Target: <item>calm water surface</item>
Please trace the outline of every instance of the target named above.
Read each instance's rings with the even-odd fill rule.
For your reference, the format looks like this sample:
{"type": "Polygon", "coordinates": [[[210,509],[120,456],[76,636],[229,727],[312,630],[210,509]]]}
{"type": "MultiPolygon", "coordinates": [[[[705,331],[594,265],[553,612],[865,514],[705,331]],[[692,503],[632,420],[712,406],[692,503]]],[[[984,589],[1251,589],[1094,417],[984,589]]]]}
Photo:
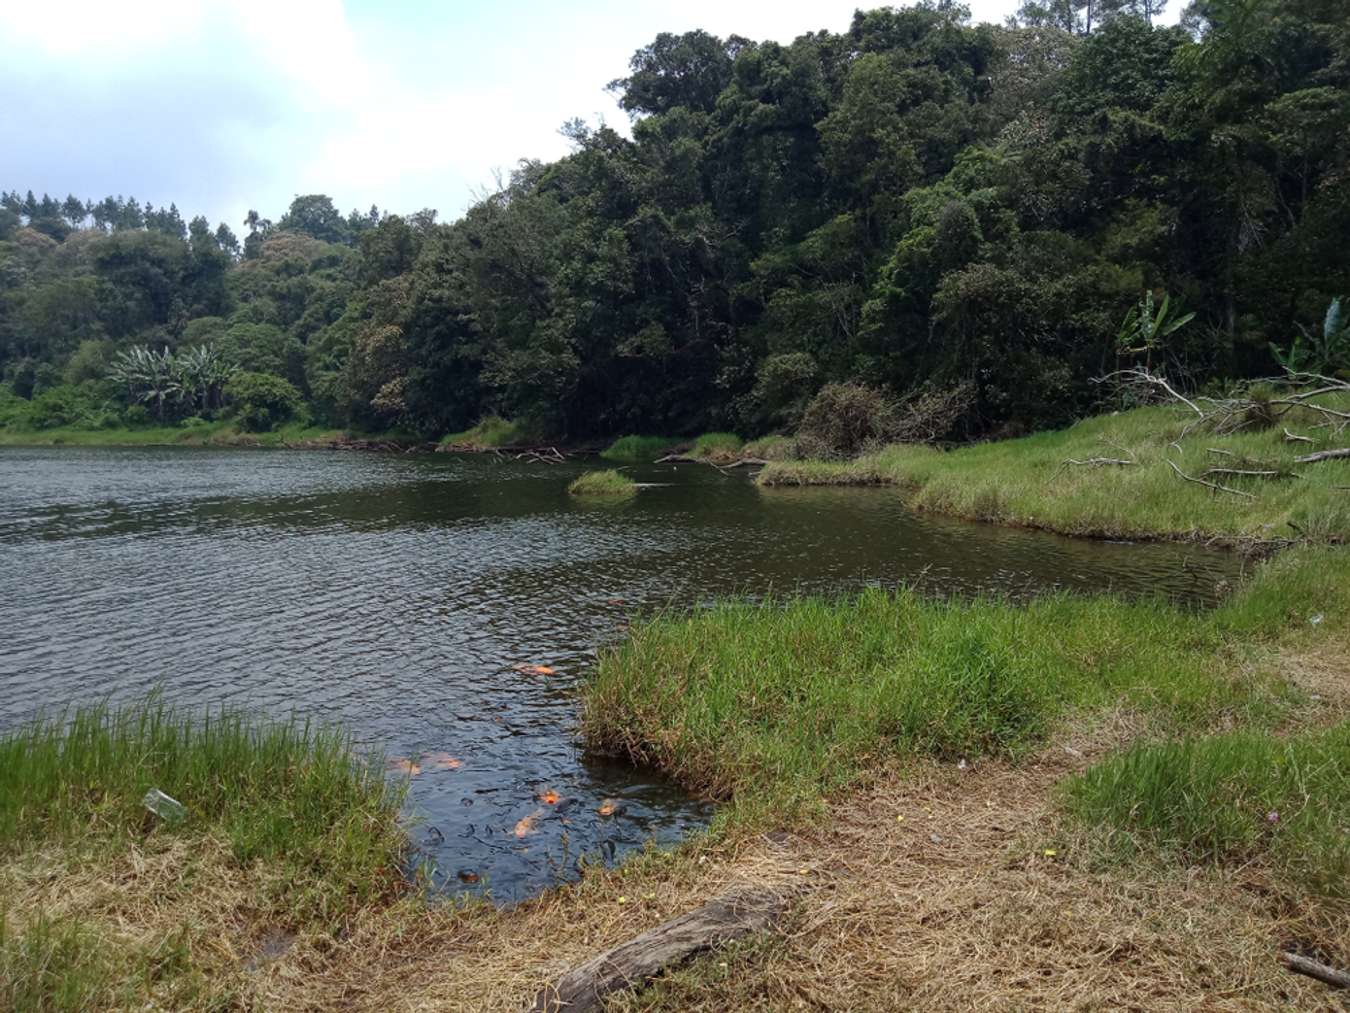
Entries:
{"type": "Polygon", "coordinates": [[[445,885],[458,890],[470,873],[499,900],[512,900],[574,873],[578,856],[613,858],[652,839],[666,845],[707,820],[709,810],[650,773],[587,757],[575,738],[575,688],[602,646],[620,638],[629,615],[659,607],[691,607],[719,595],[846,591],[867,585],[918,581],[938,593],[1099,588],[1210,601],[1220,581],[1236,579],[1240,563],[1230,555],[1174,546],[1095,543],[914,515],[888,490],[765,490],[701,465],[643,466],[632,473],[651,486],[626,505],[584,505],[569,498],[564,488],[586,465],[511,464],[487,457],[167,448],[142,450],[0,449],[0,728],[75,702],[137,699],[158,685],[172,704],[230,704],[343,721],[364,742],[401,757],[435,754],[460,761],[454,770],[428,761],[411,782],[414,835],[445,885]],[[553,676],[522,673],[515,665],[548,665],[553,676]],[[604,800],[617,801],[615,816],[596,815],[604,800]],[[547,791],[559,793],[558,806],[537,801],[547,791]]]}

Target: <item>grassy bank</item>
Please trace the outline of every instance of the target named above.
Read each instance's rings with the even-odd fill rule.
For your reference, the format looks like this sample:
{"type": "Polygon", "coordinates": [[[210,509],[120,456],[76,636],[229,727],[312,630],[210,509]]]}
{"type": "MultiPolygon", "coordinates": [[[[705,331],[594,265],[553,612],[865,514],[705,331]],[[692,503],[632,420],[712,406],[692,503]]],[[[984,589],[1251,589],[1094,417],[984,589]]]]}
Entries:
{"type": "Polygon", "coordinates": [[[1189,418],[1174,408],[1154,407],[1088,419],[1066,430],[943,451],[921,446],[892,446],[850,462],[786,461],[768,464],[757,478],[762,486],[834,484],[888,484],[904,488],[912,507],[978,520],[1048,529],[1072,535],[1237,541],[1303,538],[1315,541],[1343,541],[1350,537],[1350,460],[1335,460],[1295,467],[1294,457],[1346,444],[1326,430],[1286,421],[1312,442],[1286,442],[1281,427],[1227,435],[1192,434],[1176,445],[1189,418]],[[1218,491],[1180,478],[1167,462],[1171,461],[1191,478],[1203,478],[1247,495],[1218,491]],[[1204,474],[1215,467],[1241,471],[1276,471],[1280,478],[1204,474]],[[1133,464],[1072,464],[1105,457],[1133,464]]]}
{"type": "Polygon", "coordinates": [[[588,471],[569,484],[568,491],[571,495],[586,498],[621,499],[631,498],[637,494],[638,488],[634,481],[616,470],[588,471]]]}
{"type": "Polygon", "coordinates": [[[300,724],[254,720],[236,711],[190,716],[154,702],[125,710],[83,709],[62,720],[38,721],[0,736],[0,1009],[196,1008],[217,1005],[243,987],[244,969],[233,955],[270,936],[336,938],[359,912],[392,901],[405,891],[401,868],[405,839],[398,820],[402,796],[341,732],[300,724]],[[183,804],[183,815],[150,813],[141,800],[154,788],[183,804]]]}
{"type": "Polygon", "coordinates": [[[883,757],[926,755],[940,757],[1017,756],[1044,740],[1048,730],[1076,712],[1122,706],[1145,715],[1160,728],[1183,729],[1236,721],[1268,727],[1298,701],[1278,679],[1259,674],[1236,680],[1214,659],[1230,657],[1251,642],[1280,636],[1317,614],[1339,623],[1350,613],[1350,554],[1290,554],[1262,568],[1249,587],[1213,613],[1195,613],[1163,602],[1058,596],[1017,607],[993,600],[932,602],[913,592],[870,591],[844,602],[802,598],[763,606],[727,602],[690,616],[663,617],[637,626],[625,644],[603,658],[585,694],[584,731],[595,746],[656,765],[695,790],[733,800],[750,814],[777,813],[837,790],[883,757]]]}
{"type": "Polygon", "coordinates": [[[464,431],[445,435],[440,441],[440,446],[459,448],[470,450],[487,450],[523,444],[528,441],[529,435],[524,424],[494,416],[488,416],[469,429],[464,431]]]}
{"type": "Polygon", "coordinates": [[[197,446],[251,446],[274,447],[302,445],[324,446],[343,442],[353,436],[347,431],[295,424],[284,425],[270,432],[254,433],[241,430],[233,422],[211,422],[190,426],[164,426],[97,430],[63,429],[24,431],[0,429],[0,446],[77,446],[86,447],[197,446]]]}

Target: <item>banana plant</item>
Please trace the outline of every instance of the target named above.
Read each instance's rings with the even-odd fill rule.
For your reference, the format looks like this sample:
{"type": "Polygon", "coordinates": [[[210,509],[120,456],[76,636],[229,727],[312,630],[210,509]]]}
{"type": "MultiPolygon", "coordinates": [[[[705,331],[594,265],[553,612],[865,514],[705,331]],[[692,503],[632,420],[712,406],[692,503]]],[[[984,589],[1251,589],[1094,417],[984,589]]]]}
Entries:
{"type": "Polygon", "coordinates": [[[157,353],[145,346],[134,346],[117,356],[109,372],[109,377],[127,386],[129,399],[156,404],[156,414],[159,421],[163,422],[165,401],[182,394],[183,390],[173,354],[166,346],[161,352],[157,353]]]}
{"type": "Polygon", "coordinates": [[[1289,373],[1330,374],[1350,367],[1350,322],[1346,322],[1342,307],[1342,300],[1338,296],[1329,303],[1319,334],[1297,325],[1300,333],[1296,335],[1287,350],[1279,348],[1272,342],[1269,347],[1278,364],[1289,373]]]}
{"type": "Polygon", "coordinates": [[[219,404],[223,386],[237,369],[211,344],[188,349],[176,358],[176,367],[181,385],[196,400],[201,411],[206,413],[219,404]]]}
{"type": "Polygon", "coordinates": [[[1178,316],[1171,316],[1170,296],[1165,292],[1161,303],[1156,309],[1152,290],[1145,292],[1139,302],[1128,311],[1117,335],[1117,348],[1121,355],[1144,354],[1150,358],[1153,351],[1161,346],[1166,338],[1175,333],[1193,320],[1195,316],[1193,312],[1178,316]]]}

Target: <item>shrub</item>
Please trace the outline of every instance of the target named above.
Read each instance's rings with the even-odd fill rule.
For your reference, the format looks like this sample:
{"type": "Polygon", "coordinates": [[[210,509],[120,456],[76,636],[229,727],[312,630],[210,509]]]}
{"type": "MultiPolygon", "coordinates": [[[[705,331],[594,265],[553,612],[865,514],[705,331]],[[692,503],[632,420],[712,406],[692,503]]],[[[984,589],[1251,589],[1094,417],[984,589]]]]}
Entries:
{"type": "Polygon", "coordinates": [[[272,374],[251,372],[238,372],[232,376],[225,387],[225,397],[233,404],[236,417],[241,428],[251,432],[265,432],[297,417],[303,408],[303,400],[299,391],[288,381],[272,374]]]}
{"type": "Polygon", "coordinates": [[[854,383],[835,383],[824,386],[807,406],[797,435],[799,448],[804,456],[827,459],[851,458],[877,448],[891,438],[897,427],[897,411],[895,403],[885,394],[877,389],[854,383]]]}

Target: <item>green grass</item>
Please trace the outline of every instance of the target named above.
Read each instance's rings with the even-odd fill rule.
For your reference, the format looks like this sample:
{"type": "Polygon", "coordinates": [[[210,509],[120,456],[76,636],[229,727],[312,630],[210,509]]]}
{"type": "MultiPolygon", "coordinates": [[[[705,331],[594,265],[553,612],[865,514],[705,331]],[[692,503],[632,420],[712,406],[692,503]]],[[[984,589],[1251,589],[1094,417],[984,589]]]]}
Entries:
{"type": "Polygon", "coordinates": [[[639,489],[633,480],[615,470],[588,471],[576,479],[568,486],[568,492],[574,496],[587,497],[600,497],[610,499],[620,499],[634,497],[639,489]]]}
{"type": "Polygon", "coordinates": [[[472,449],[490,449],[522,444],[529,441],[529,434],[521,423],[506,420],[496,416],[488,416],[466,431],[445,435],[440,442],[442,446],[461,446],[472,449]]]}
{"type": "Polygon", "coordinates": [[[397,818],[403,797],[371,759],[359,756],[343,732],[304,723],[259,721],[232,710],[191,716],[154,701],[126,709],[82,708],[59,719],[40,719],[0,737],[0,858],[40,847],[95,844],[115,849],[151,834],[218,834],[228,841],[235,860],[244,865],[261,859],[287,869],[289,905],[337,917],[363,901],[386,893],[397,880],[404,838],[397,818]],[[186,818],[173,824],[149,816],[141,801],[150,788],[163,791],[186,806],[186,818]]]}
{"type": "Polygon", "coordinates": [[[1222,436],[1192,432],[1179,451],[1173,446],[1189,418],[1170,407],[1153,407],[1085,420],[1069,429],[943,451],[923,446],[897,445],[848,462],[788,461],[768,464],[757,479],[762,486],[883,483],[903,487],[913,508],[980,520],[1042,528],[1069,534],[1108,537],[1149,537],[1236,542],[1298,538],[1314,541],[1345,541],[1350,535],[1350,459],[1293,467],[1293,457],[1348,442],[1293,416],[1282,421],[1314,443],[1285,443],[1280,428],[1222,436]],[[1300,476],[1275,480],[1219,477],[1221,483],[1251,494],[1253,499],[1215,491],[1181,480],[1167,465],[1169,459],[1194,478],[1214,467],[1251,468],[1256,465],[1296,470],[1300,476]],[[1087,460],[1097,456],[1136,461],[1128,466],[1083,467],[1064,464],[1068,459],[1087,460]]]}
{"type": "Polygon", "coordinates": [[[1150,715],[1159,729],[1185,730],[1224,721],[1265,725],[1282,718],[1298,697],[1273,676],[1232,677],[1220,660],[1257,639],[1289,635],[1319,612],[1331,627],[1350,616],[1350,552],[1309,549],[1262,566],[1250,586],[1213,612],[1199,613],[1163,602],[1056,596],[1018,607],[996,600],[934,602],[908,590],[893,594],[873,589],[845,601],[799,599],[768,604],[722,603],[688,616],[664,616],[637,624],[627,642],[605,655],[584,691],[583,729],[592,746],[660,767],[694,790],[733,801],[744,815],[783,813],[841,788],[882,758],[924,755],[955,757],[1020,754],[1072,712],[1119,705],[1150,715]]]}
{"type": "Polygon", "coordinates": [[[600,454],[603,459],[619,461],[651,461],[665,454],[681,442],[678,438],[655,436],[628,435],[619,438],[600,454]]]}
{"type": "Polygon", "coordinates": [[[1098,764],[1068,783],[1065,793],[1068,812],[1093,828],[1108,827],[1111,841],[1127,854],[1155,854],[1190,861],[1234,862],[1269,861],[1323,894],[1350,898],[1350,721],[1332,728],[1282,738],[1263,732],[1243,731],[1207,738],[1141,744],[1098,764]]]}
{"type": "Polygon", "coordinates": [[[110,447],[167,446],[279,446],[301,443],[323,444],[341,441],[349,435],[346,431],[293,423],[284,425],[271,432],[257,433],[242,432],[233,422],[221,421],[193,425],[91,430],[61,429],[30,431],[0,429],[0,446],[67,446],[110,447]]]}

